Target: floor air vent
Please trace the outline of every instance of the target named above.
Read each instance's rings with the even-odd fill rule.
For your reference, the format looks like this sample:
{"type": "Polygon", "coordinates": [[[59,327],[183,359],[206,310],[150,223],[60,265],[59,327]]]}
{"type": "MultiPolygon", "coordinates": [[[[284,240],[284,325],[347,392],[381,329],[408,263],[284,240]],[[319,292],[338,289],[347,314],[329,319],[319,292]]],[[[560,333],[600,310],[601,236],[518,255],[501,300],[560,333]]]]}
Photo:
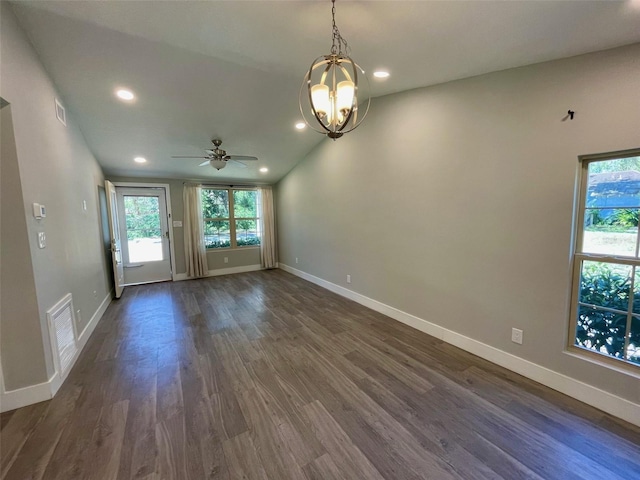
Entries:
{"type": "Polygon", "coordinates": [[[52,347],[55,364],[61,379],[64,379],[70,367],[77,352],[76,334],[75,329],[74,312],[71,294],[68,294],[47,312],[52,347]]]}

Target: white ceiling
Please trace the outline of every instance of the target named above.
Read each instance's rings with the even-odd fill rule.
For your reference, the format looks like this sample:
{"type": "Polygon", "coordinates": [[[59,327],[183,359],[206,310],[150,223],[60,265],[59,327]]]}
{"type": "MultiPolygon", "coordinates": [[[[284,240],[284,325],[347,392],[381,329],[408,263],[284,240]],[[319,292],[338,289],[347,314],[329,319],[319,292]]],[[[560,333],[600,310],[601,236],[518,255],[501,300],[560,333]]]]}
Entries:
{"type": "MultiPolygon", "coordinates": [[[[80,125],[88,143],[107,174],[271,183],[281,178],[324,137],[310,129],[300,132],[293,128],[300,117],[297,101],[301,81],[312,60],[328,51],[331,44],[331,3],[327,0],[285,1],[13,1],[15,12],[59,90],[65,104],[80,125]],[[260,158],[245,169],[230,165],[218,173],[210,167],[198,167],[199,160],[170,159],[171,155],[202,155],[213,137],[220,137],[229,154],[252,155],[260,158]],[[120,85],[132,89],[138,97],[134,104],[123,104],[112,95],[120,85]],[[131,159],[141,154],[149,163],[138,166],[131,159]],[[262,165],[270,168],[267,175],[257,172],[262,165]]],[[[392,74],[387,81],[370,80],[373,97],[494,71],[640,42],[640,0],[616,1],[338,1],[336,6],[336,23],[352,48],[352,57],[367,71],[386,67],[392,74]]]]}

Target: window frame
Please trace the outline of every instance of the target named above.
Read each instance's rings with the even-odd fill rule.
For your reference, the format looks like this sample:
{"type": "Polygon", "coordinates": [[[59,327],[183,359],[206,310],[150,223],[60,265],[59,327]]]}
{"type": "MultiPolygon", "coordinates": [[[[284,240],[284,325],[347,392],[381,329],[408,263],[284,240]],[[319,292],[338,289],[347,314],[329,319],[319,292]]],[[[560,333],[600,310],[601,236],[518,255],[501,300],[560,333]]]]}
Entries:
{"type": "MultiPolygon", "coordinates": [[[[588,190],[589,172],[589,165],[594,162],[619,159],[640,156],[640,148],[604,153],[582,155],[578,157],[579,163],[579,173],[574,224],[574,239],[572,245],[572,266],[569,327],[567,338],[567,351],[589,360],[636,375],[640,375],[640,365],[625,359],[616,357],[580,346],[576,344],[576,338],[580,290],[580,282],[583,262],[589,261],[627,265],[635,267],[635,271],[640,272],[640,256],[632,257],[606,254],[586,253],[582,252],[584,236],[584,219],[586,208],[586,197],[588,190]]],[[[626,313],[627,319],[625,330],[624,352],[627,348],[629,343],[630,322],[633,315],[633,310],[629,306],[626,313]]],[[[630,304],[633,297],[635,275],[632,275],[630,287],[630,304]]],[[[637,236],[640,237],[640,227],[637,236]]],[[[637,245],[640,240],[636,238],[637,245]]]]}
{"type": "Polygon", "coordinates": [[[222,190],[227,192],[229,217],[204,217],[204,205],[201,211],[203,222],[212,221],[225,221],[229,223],[230,246],[226,247],[207,247],[205,241],[205,248],[207,252],[228,250],[260,248],[260,244],[256,245],[237,245],[236,230],[236,222],[243,220],[255,220],[258,237],[261,241],[259,222],[260,218],[260,201],[258,187],[237,187],[213,186],[202,186],[202,190],[222,190]],[[256,217],[235,217],[234,206],[234,198],[233,191],[256,191],[256,217]]]}

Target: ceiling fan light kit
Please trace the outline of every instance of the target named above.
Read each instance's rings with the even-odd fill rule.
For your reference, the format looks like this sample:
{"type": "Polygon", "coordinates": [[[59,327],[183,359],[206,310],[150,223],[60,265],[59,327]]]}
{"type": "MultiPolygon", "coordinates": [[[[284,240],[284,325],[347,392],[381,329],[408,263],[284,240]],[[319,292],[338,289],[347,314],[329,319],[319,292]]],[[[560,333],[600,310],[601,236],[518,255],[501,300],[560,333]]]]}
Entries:
{"type": "Polygon", "coordinates": [[[246,168],[246,165],[240,161],[256,161],[259,159],[253,156],[237,155],[228,155],[226,151],[220,148],[222,141],[219,139],[214,139],[212,142],[215,148],[205,150],[206,156],[172,156],[172,158],[189,158],[206,159],[206,161],[201,163],[199,166],[205,166],[209,165],[219,171],[226,167],[229,161],[242,168],[246,168]]]}
{"type": "Polygon", "coordinates": [[[335,0],[332,0],[332,17],[333,21],[332,44],[330,54],[321,56],[315,59],[304,78],[299,95],[300,110],[305,121],[311,128],[335,140],[359,126],[367,114],[370,104],[369,85],[364,70],[350,58],[349,53],[350,49],[346,41],[341,35],[335,22],[335,0]]]}

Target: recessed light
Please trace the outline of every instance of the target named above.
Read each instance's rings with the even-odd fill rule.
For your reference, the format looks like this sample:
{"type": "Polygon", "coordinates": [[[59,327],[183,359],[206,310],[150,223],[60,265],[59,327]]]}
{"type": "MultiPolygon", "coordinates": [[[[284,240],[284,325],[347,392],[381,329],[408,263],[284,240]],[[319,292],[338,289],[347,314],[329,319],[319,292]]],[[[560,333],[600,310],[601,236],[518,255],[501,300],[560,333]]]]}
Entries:
{"type": "Polygon", "coordinates": [[[376,70],[378,71],[374,71],[373,76],[380,79],[384,79],[389,77],[390,75],[390,73],[386,71],[382,70],[376,70]]]}
{"type": "Polygon", "coordinates": [[[263,173],[264,173],[268,172],[268,168],[264,167],[263,167],[258,170],[263,173]]]}
{"type": "Polygon", "coordinates": [[[134,160],[137,163],[145,163],[148,161],[143,157],[135,157],[134,160]]]}
{"type": "Polygon", "coordinates": [[[306,123],[302,122],[299,122],[295,124],[295,128],[299,130],[302,130],[306,128],[306,123]]]}
{"type": "Polygon", "coordinates": [[[121,99],[125,101],[131,101],[135,99],[135,95],[130,90],[124,89],[120,89],[116,91],[116,95],[121,99]]]}

